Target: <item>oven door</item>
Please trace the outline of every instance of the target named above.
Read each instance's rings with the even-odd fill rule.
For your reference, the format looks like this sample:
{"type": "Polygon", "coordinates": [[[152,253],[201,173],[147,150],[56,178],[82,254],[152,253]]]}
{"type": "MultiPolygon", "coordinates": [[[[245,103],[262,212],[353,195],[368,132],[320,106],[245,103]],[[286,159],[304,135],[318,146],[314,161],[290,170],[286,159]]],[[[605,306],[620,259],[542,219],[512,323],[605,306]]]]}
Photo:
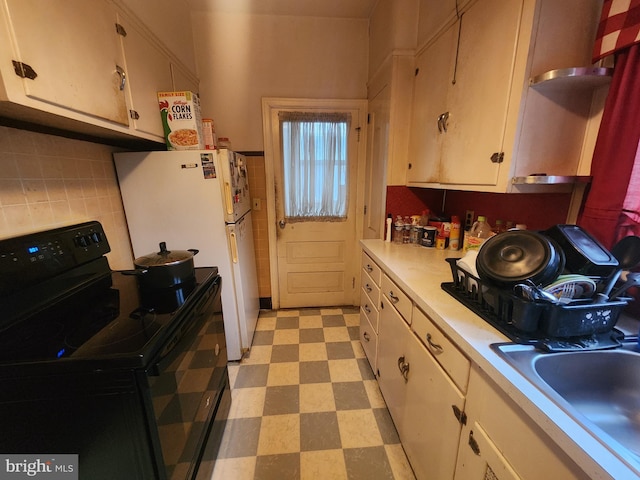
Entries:
{"type": "Polygon", "coordinates": [[[205,292],[171,339],[151,367],[143,373],[140,382],[143,387],[143,397],[147,407],[147,415],[150,425],[150,434],[156,457],[159,478],[176,479],[190,479],[195,477],[209,431],[228,384],[227,358],[221,302],[221,278],[217,277],[215,283],[205,292]]]}

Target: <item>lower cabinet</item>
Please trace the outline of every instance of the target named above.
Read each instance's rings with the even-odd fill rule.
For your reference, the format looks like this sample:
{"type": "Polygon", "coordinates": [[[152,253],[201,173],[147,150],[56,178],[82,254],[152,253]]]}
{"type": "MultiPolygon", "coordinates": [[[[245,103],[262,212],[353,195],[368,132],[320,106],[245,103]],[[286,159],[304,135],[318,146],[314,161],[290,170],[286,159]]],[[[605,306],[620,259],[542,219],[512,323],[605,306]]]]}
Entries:
{"type": "Polygon", "coordinates": [[[471,370],[465,410],[467,417],[467,422],[462,431],[454,480],[481,480],[489,478],[503,480],[521,479],[534,480],[543,478],[550,479],[585,479],[589,478],[575,462],[557,448],[551,438],[537,425],[475,365],[471,370]]]}
{"type": "Polygon", "coordinates": [[[400,314],[392,305],[387,297],[383,296],[381,301],[378,355],[378,382],[397,429],[406,454],[418,479],[453,479],[461,426],[454,413],[454,407],[461,413],[464,409],[465,398],[446,373],[413,332],[400,314]]]}

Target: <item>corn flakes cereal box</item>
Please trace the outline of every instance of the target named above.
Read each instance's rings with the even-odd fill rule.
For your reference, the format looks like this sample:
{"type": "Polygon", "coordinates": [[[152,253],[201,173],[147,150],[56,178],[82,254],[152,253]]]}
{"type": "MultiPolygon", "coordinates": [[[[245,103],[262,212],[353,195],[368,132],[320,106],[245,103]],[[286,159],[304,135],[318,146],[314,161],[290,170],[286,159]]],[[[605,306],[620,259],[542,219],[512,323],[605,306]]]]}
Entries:
{"type": "Polygon", "coordinates": [[[169,150],[189,150],[204,149],[204,143],[202,131],[202,124],[199,97],[195,93],[188,91],[178,91],[176,92],[158,92],[157,94],[167,148],[169,150]]]}

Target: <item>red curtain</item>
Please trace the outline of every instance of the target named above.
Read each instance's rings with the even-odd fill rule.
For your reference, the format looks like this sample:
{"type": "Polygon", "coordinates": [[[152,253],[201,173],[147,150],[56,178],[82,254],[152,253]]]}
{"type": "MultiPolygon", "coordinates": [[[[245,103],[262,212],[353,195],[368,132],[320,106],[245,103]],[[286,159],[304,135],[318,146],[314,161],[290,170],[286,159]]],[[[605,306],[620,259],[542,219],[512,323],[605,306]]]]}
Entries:
{"type": "Polygon", "coordinates": [[[606,102],[592,160],[591,173],[593,178],[583,211],[577,223],[597,238],[609,249],[618,238],[616,231],[623,218],[622,214],[632,173],[640,138],[640,44],[636,43],[616,54],[614,74],[606,102]]]}

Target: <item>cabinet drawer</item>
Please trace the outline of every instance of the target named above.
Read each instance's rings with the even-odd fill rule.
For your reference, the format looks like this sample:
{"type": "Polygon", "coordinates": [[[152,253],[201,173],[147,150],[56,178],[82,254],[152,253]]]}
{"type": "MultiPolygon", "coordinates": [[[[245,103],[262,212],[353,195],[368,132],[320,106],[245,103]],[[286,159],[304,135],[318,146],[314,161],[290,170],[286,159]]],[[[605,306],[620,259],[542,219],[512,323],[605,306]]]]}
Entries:
{"type": "Polygon", "coordinates": [[[362,290],[360,299],[361,313],[365,315],[368,318],[369,322],[376,333],[378,332],[378,322],[379,312],[377,307],[377,303],[373,303],[372,301],[364,290],[362,290]]]}
{"type": "Polygon", "coordinates": [[[361,286],[362,290],[366,292],[374,306],[378,309],[380,300],[380,289],[379,284],[376,284],[372,278],[363,270],[361,276],[361,286]]]}
{"type": "Polygon", "coordinates": [[[372,327],[367,317],[361,309],[360,316],[360,324],[359,326],[360,340],[367,358],[372,369],[375,375],[377,366],[377,354],[378,336],[376,332],[372,327]]]}
{"type": "Polygon", "coordinates": [[[413,330],[456,385],[462,392],[466,392],[468,383],[470,368],[470,362],[446,336],[440,331],[426,314],[414,306],[411,326],[413,330]]]}
{"type": "Polygon", "coordinates": [[[410,325],[412,321],[411,317],[412,311],[412,301],[387,275],[383,275],[382,282],[382,293],[386,296],[389,301],[398,311],[402,316],[406,322],[410,325]]]}
{"type": "Polygon", "coordinates": [[[376,285],[381,285],[381,279],[382,273],[380,268],[367,254],[363,252],[362,255],[362,269],[369,275],[376,285]]]}

